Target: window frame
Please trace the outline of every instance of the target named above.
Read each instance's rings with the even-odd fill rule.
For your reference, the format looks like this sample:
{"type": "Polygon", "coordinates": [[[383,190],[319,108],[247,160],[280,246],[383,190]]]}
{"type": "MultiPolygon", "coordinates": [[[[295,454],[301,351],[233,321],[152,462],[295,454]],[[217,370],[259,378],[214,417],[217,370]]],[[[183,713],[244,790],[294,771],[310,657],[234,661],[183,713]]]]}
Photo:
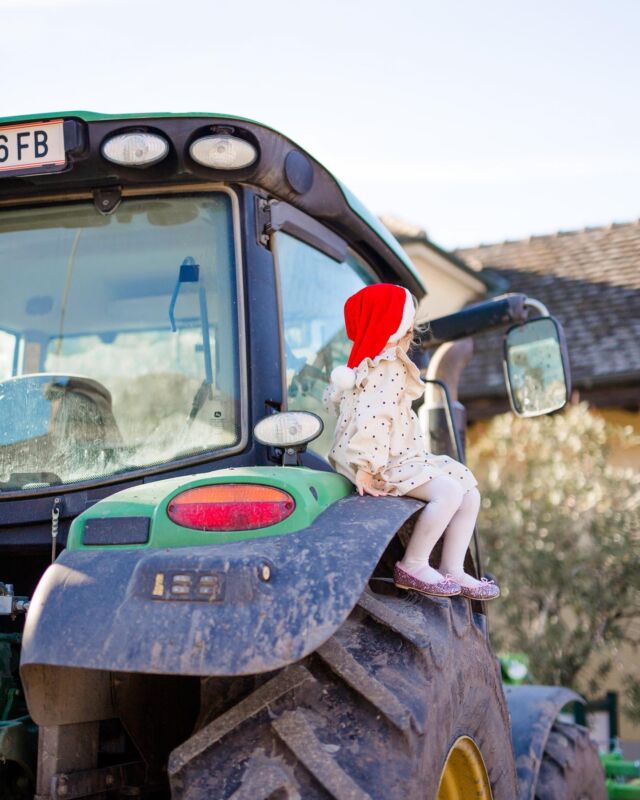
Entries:
{"type": "Polygon", "coordinates": [[[285,342],[284,329],[284,299],[282,295],[282,288],[280,258],[277,233],[283,233],[299,241],[303,244],[333,260],[339,264],[346,264],[350,256],[357,261],[361,269],[373,278],[372,283],[381,282],[382,278],[370,262],[366,259],[346,241],[341,239],[334,233],[314,219],[295,209],[297,226],[295,231],[280,227],[270,231],[269,244],[273,257],[277,304],[279,339],[280,379],[282,400],[281,411],[289,411],[289,402],[286,372],[285,342]],[[328,241],[333,243],[339,241],[344,247],[344,258],[339,260],[334,254],[338,252],[337,248],[330,249],[318,244],[319,238],[322,233],[321,228],[325,231],[328,241]],[[309,235],[305,236],[305,230],[300,224],[304,215],[312,225],[310,225],[309,235]]]}
{"type": "MultiPolygon", "coordinates": [[[[150,187],[123,187],[121,194],[122,199],[137,197],[161,198],[170,195],[188,195],[222,193],[230,198],[237,309],[237,322],[239,395],[239,441],[226,448],[205,450],[201,453],[99,478],[61,484],[33,489],[13,490],[0,493],[0,500],[17,499],[33,496],[50,496],[73,492],[88,488],[130,483],[152,475],[159,475],[192,466],[222,459],[245,450],[249,442],[248,364],[244,276],[244,255],[242,237],[240,202],[237,192],[229,186],[222,183],[162,185],[150,187]]],[[[95,202],[93,192],[74,192],[69,194],[58,194],[22,202],[0,204],[0,213],[13,207],[36,207],[72,204],[81,201],[95,202]]]]}

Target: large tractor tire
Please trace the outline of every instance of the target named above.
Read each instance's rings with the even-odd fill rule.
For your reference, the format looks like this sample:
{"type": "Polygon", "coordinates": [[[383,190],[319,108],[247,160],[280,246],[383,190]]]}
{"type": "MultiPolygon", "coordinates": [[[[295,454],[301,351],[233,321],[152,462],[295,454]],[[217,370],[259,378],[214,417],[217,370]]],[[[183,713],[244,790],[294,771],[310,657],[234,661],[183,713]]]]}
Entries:
{"type": "Polygon", "coordinates": [[[596,746],[590,737],[588,729],[578,725],[556,721],[549,735],[545,748],[536,784],[535,800],[606,800],[607,793],[603,769],[596,746]]]}
{"type": "MultiPolygon", "coordinates": [[[[280,671],[264,676],[249,694],[238,690],[242,699],[221,711],[220,694],[234,695],[230,683],[220,683],[212,714],[201,713],[202,728],[170,754],[169,765],[172,798],[179,800],[316,800],[331,798],[338,800],[461,800],[465,798],[512,800],[518,796],[507,709],[497,663],[489,645],[483,616],[472,612],[468,600],[429,598],[381,584],[382,593],[367,590],[345,624],[312,655],[280,671]]],[[[216,682],[212,679],[207,693],[215,699],[216,682]]]]}

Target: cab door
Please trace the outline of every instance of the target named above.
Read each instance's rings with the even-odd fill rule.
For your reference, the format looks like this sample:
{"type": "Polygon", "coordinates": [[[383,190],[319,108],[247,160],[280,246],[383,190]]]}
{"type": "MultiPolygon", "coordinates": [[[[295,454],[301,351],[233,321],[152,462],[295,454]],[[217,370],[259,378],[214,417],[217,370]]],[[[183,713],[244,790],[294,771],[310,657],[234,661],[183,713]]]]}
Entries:
{"type": "Polygon", "coordinates": [[[321,437],[312,443],[311,449],[325,459],[331,445],[337,419],[323,408],[322,397],[333,368],[347,362],[351,347],[345,331],[343,310],[346,299],[363,287],[379,280],[374,271],[337,236],[306,215],[291,209],[296,214],[296,227],[284,225],[271,232],[270,244],[274,257],[280,300],[283,395],[286,399],[287,409],[311,411],[322,418],[325,426],[321,437]]]}

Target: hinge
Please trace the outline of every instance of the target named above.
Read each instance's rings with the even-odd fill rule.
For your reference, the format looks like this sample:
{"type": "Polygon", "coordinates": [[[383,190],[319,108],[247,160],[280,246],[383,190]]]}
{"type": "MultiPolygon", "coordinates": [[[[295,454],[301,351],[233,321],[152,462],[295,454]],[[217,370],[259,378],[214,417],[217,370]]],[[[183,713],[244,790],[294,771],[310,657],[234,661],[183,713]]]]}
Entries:
{"type": "Polygon", "coordinates": [[[339,263],[344,262],[347,256],[347,246],[346,242],[314,218],[283,201],[256,198],[256,219],[257,239],[260,244],[268,248],[270,235],[275,232],[281,231],[303,242],[325,254],[339,263]]]}
{"type": "Polygon", "coordinates": [[[269,239],[271,231],[271,201],[265,199],[260,197],[256,197],[256,212],[255,210],[257,242],[264,247],[269,247],[269,239]]]}

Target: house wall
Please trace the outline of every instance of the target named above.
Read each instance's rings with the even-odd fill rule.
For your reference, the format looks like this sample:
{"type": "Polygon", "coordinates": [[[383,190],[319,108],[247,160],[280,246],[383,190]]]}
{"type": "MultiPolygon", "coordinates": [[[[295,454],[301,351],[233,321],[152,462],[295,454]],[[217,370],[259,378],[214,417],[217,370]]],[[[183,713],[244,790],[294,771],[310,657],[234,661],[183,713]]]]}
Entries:
{"type": "Polygon", "coordinates": [[[416,267],[427,287],[428,293],[420,304],[417,319],[421,321],[447,315],[459,310],[466,304],[479,301],[486,295],[487,289],[485,285],[450,262],[422,243],[407,243],[404,248],[416,267]]]}

